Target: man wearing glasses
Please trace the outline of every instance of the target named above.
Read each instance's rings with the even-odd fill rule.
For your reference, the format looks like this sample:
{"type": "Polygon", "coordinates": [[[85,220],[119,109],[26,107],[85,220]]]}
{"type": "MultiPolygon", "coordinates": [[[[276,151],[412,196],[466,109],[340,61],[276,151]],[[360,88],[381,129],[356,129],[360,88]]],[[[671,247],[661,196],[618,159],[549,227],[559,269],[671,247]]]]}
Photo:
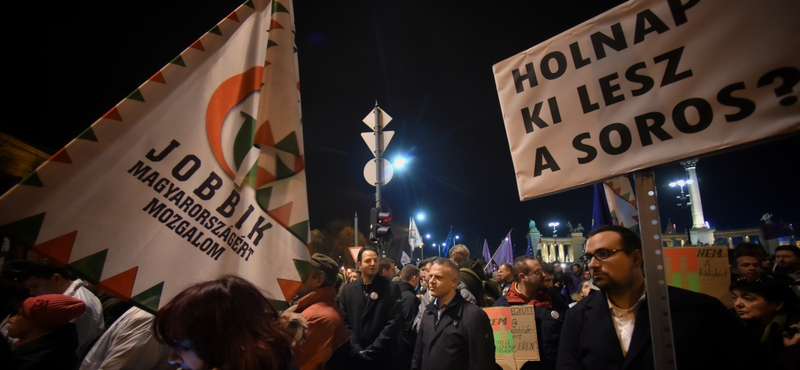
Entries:
{"type": "MultiPolygon", "coordinates": [[[[586,245],[586,253],[580,260],[589,266],[595,284],[603,293],[589,296],[567,311],[559,345],[557,369],[654,369],[654,364],[645,280],[643,273],[643,258],[641,242],[636,233],[624,227],[610,225],[597,228],[590,233],[586,245]]],[[[677,369],[750,369],[761,368],[757,361],[763,361],[766,355],[757,344],[749,339],[742,324],[727,312],[725,307],[719,300],[707,295],[669,286],[668,294],[677,369]]]]}

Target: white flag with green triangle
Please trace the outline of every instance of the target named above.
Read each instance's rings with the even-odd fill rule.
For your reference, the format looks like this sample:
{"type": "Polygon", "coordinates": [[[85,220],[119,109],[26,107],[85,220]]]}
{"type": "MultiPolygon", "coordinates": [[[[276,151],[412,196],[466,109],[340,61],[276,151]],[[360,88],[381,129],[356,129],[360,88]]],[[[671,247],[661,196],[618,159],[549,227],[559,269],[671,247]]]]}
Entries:
{"type": "Polygon", "coordinates": [[[14,188],[0,198],[0,233],[44,256],[67,267],[118,296],[154,311],[189,285],[226,274],[238,274],[263,289],[279,306],[291,298],[310,270],[308,212],[292,0],[252,1],[244,3],[14,188]]]}

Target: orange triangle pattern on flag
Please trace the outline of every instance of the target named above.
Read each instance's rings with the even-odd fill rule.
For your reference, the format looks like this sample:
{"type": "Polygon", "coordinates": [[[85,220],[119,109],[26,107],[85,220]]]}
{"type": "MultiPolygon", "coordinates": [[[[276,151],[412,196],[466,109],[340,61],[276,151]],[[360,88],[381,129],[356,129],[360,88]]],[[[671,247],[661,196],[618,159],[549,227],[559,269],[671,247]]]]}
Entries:
{"type": "Polygon", "coordinates": [[[293,202],[289,202],[281,206],[270,210],[266,213],[274,219],[281,225],[286,228],[290,227],[289,226],[289,221],[291,216],[292,206],[293,202]]]}
{"type": "Polygon", "coordinates": [[[137,266],[100,282],[100,286],[114,295],[125,300],[130,299],[133,288],[138,270],[138,266],[137,266]]]}
{"type": "Polygon", "coordinates": [[[70,164],[72,163],[71,159],[66,151],[66,147],[64,147],[55,154],[49,159],[51,161],[63,163],[70,164]]]}
{"type": "Polygon", "coordinates": [[[291,301],[297,291],[302,285],[303,283],[299,281],[289,280],[285,279],[277,278],[277,281],[280,287],[285,299],[287,302],[291,301]]]}
{"type": "Polygon", "coordinates": [[[110,119],[118,121],[122,121],[122,118],[117,108],[115,107],[110,110],[104,115],[103,114],[103,118],[108,119],[110,119]]]}
{"type": "Polygon", "coordinates": [[[65,265],[69,262],[69,258],[77,235],[77,230],[44,242],[33,247],[33,250],[38,253],[48,257],[58,264],[65,265]]]}

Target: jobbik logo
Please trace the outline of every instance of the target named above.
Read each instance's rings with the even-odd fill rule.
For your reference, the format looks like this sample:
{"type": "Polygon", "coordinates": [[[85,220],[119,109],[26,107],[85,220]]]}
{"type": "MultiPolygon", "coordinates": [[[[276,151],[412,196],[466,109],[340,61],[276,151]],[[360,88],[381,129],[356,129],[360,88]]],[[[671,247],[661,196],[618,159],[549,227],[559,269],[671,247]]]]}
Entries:
{"type": "Polygon", "coordinates": [[[245,72],[230,78],[217,87],[209,102],[206,113],[206,132],[213,155],[229,179],[213,170],[206,175],[201,170],[201,159],[195,154],[171,155],[182,144],[174,138],[165,148],[151,148],[140,161],[126,171],[157,193],[142,210],[213,259],[218,260],[227,247],[246,261],[251,257],[266,231],[273,227],[263,213],[268,211],[273,182],[293,176],[303,170],[303,159],[299,152],[297,137],[294,131],[276,142],[268,119],[258,125],[255,118],[259,99],[263,67],[253,67],[245,72]],[[257,211],[253,205],[243,201],[239,190],[246,184],[256,189],[256,202],[263,212],[257,211]],[[207,177],[193,189],[182,189],[183,184],[195,175],[207,177]],[[150,166],[160,162],[169,166],[175,163],[168,174],[163,175],[150,166]],[[228,193],[221,187],[232,180],[237,185],[228,193]]]}

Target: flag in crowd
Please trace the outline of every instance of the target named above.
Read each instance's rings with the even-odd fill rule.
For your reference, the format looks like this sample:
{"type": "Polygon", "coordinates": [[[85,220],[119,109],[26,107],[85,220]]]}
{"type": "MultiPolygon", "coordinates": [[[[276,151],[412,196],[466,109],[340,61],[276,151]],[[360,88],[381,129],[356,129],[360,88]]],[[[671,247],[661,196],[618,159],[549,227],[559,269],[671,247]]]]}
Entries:
{"type": "Polygon", "coordinates": [[[446,258],[447,258],[449,253],[449,249],[455,244],[455,239],[454,241],[452,226],[447,237],[444,243],[442,244],[441,249],[442,250],[441,255],[446,258]]]}
{"type": "Polygon", "coordinates": [[[408,254],[404,251],[402,251],[401,261],[401,265],[405,266],[406,265],[411,263],[411,259],[408,254]]]}
{"type": "Polygon", "coordinates": [[[483,259],[487,262],[486,270],[489,272],[493,272],[494,270],[493,266],[488,262],[491,260],[490,253],[487,240],[485,238],[482,251],[482,255],[483,259]]]}
{"type": "Polygon", "coordinates": [[[594,201],[592,227],[594,229],[600,226],[613,224],[625,227],[638,232],[639,225],[637,204],[635,195],[630,181],[627,176],[620,176],[594,185],[594,201]]]}
{"type": "Polygon", "coordinates": [[[0,197],[0,208],[14,212],[0,212],[0,233],[67,268],[100,287],[143,308],[157,310],[189,284],[235,273],[263,289],[280,308],[302,284],[301,272],[310,269],[308,212],[297,59],[294,44],[294,24],[292,0],[248,2],[239,7],[109,111],[13,189],[0,197]]]}
{"type": "Polygon", "coordinates": [[[505,263],[513,264],[514,258],[513,248],[511,240],[511,232],[510,230],[506,237],[496,251],[491,260],[496,263],[498,266],[505,263]]]}
{"type": "Polygon", "coordinates": [[[416,248],[422,248],[423,244],[423,240],[413,218],[414,217],[410,217],[409,226],[409,232],[408,236],[409,244],[412,250],[416,248]]]}
{"type": "Polygon", "coordinates": [[[527,241],[527,246],[526,255],[533,256],[535,256],[535,251],[534,253],[533,247],[532,238],[530,234],[529,233],[526,237],[527,241]]]}

